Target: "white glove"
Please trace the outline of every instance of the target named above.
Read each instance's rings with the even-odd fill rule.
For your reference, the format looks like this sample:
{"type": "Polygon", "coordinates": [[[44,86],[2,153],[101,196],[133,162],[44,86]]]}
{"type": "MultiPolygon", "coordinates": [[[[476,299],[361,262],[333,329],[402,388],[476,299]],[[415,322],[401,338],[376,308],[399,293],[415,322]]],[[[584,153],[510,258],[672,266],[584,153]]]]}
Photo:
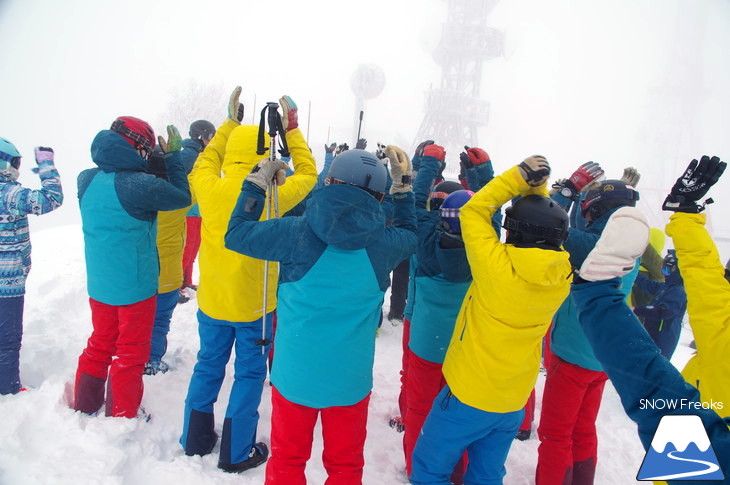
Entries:
{"type": "Polygon", "coordinates": [[[251,182],[263,190],[266,191],[269,185],[273,183],[275,178],[276,185],[282,185],[285,181],[286,177],[285,170],[287,164],[279,159],[273,161],[267,158],[260,161],[252,170],[246,178],[246,180],[251,182]]]}
{"type": "Polygon", "coordinates": [[[385,150],[385,156],[389,159],[390,163],[391,176],[393,180],[390,192],[391,194],[402,193],[412,191],[412,165],[410,159],[404,151],[398,147],[393,145],[388,145],[385,150]]]}

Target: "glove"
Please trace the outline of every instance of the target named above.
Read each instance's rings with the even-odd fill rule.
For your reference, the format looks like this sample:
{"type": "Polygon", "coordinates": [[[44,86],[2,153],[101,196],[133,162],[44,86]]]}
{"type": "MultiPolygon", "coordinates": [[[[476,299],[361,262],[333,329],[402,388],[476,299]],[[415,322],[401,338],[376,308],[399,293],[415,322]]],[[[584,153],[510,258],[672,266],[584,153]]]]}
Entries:
{"type": "Polygon", "coordinates": [[[182,138],[177,128],[173,125],[167,125],[168,140],[166,142],[162,136],[158,136],[158,142],[160,147],[164,153],[174,152],[181,150],[182,146],[182,138]]]}
{"type": "Polygon", "coordinates": [[[359,138],[357,142],[355,148],[358,149],[365,150],[367,146],[367,140],[364,138],[359,138]]]}
{"type": "Polygon", "coordinates": [[[344,152],[345,151],[349,150],[349,147],[345,142],[337,147],[335,154],[338,155],[344,152]]]}
{"type": "Polygon", "coordinates": [[[537,187],[543,185],[547,180],[551,172],[551,171],[548,161],[542,155],[533,155],[519,164],[520,171],[524,179],[530,186],[537,187]]]}
{"type": "Polygon", "coordinates": [[[404,151],[398,147],[393,145],[388,145],[385,150],[386,157],[391,161],[391,174],[393,181],[390,191],[391,194],[405,193],[412,190],[412,166],[408,157],[404,151]]]}
{"type": "Polygon", "coordinates": [[[263,190],[266,191],[268,187],[274,180],[276,177],[276,184],[281,185],[284,183],[286,178],[285,171],[287,164],[279,159],[273,161],[267,158],[260,161],[252,170],[246,179],[263,190]]]}
{"type": "Polygon", "coordinates": [[[692,160],[684,173],[675,183],[663,204],[663,210],[691,213],[698,213],[704,210],[706,204],[714,202],[712,199],[708,199],[701,205],[697,203],[719,179],[728,164],[722,161],[716,156],[710,157],[703,155],[699,163],[696,159],[692,160]]]}
{"type": "Polygon", "coordinates": [[[560,192],[562,195],[575,201],[579,193],[584,192],[595,182],[599,179],[604,176],[604,172],[598,163],[590,161],[583,164],[572,174],[570,178],[561,183],[560,192]]]}
{"type": "Polygon", "coordinates": [[[563,189],[568,179],[564,178],[562,178],[557,180],[551,185],[551,189],[549,191],[549,195],[551,196],[555,194],[563,189]]]}
{"type": "Polygon", "coordinates": [[[333,153],[335,150],[337,145],[334,141],[331,145],[324,145],[326,154],[327,153],[333,153]]]}
{"type": "Polygon", "coordinates": [[[54,163],[54,152],[52,148],[39,146],[34,148],[36,162],[40,165],[43,162],[49,162],[54,163]]]}
{"type": "Polygon", "coordinates": [[[239,100],[242,89],[240,86],[237,86],[232,93],[229,100],[228,109],[228,115],[229,119],[239,124],[242,122],[244,114],[244,109],[243,105],[239,100]]]}
{"type": "Polygon", "coordinates": [[[389,160],[387,158],[385,151],[387,147],[379,142],[377,144],[377,148],[375,152],[376,157],[382,161],[386,165],[387,165],[389,160]]]}
{"type": "Polygon", "coordinates": [[[460,153],[460,164],[466,169],[472,168],[477,165],[491,161],[489,156],[486,151],[480,148],[472,148],[465,146],[465,152],[460,153]]]}
{"type": "Polygon", "coordinates": [[[636,168],[632,167],[625,168],[622,176],[620,180],[626,184],[636,188],[637,185],[640,179],[640,174],[636,168]]]}
{"type": "Polygon", "coordinates": [[[435,143],[434,140],[428,140],[421,142],[417,147],[415,151],[415,156],[423,156],[425,147],[427,146],[435,143]]]}
{"type": "Polygon", "coordinates": [[[296,104],[289,96],[285,95],[278,101],[282,109],[282,125],[286,133],[287,132],[297,128],[298,128],[298,109],[296,104]]]}
{"type": "Polygon", "coordinates": [[[168,178],[167,167],[164,156],[164,152],[161,145],[159,150],[155,149],[150,156],[147,165],[147,172],[157,177],[162,179],[169,180],[168,178]]]}
{"type": "Polygon", "coordinates": [[[432,143],[425,146],[421,151],[423,156],[427,156],[432,157],[444,162],[446,153],[444,147],[437,145],[432,143]]]}

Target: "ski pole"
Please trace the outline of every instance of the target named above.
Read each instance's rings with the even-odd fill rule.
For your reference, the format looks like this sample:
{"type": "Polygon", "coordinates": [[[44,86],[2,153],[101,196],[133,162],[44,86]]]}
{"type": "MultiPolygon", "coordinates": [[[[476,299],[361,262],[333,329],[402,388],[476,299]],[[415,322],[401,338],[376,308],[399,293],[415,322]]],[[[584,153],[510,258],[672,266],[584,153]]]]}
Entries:
{"type": "Polygon", "coordinates": [[[357,136],[355,142],[353,146],[356,147],[360,138],[361,128],[363,119],[364,111],[360,109],[359,118],[359,122],[357,136]]]}

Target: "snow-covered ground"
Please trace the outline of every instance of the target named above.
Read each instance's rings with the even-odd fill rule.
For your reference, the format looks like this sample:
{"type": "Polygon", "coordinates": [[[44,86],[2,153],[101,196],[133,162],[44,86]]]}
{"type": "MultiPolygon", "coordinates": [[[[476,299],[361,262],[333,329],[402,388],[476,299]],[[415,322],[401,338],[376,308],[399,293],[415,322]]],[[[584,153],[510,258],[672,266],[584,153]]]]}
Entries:
{"type": "MultiPolygon", "coordinates": [[[[91,417],[74,412],[64,403],[64,395],[75,371],[78,356],[92,330],[85,281],[82,235],[80,226],[63,226],[32,234],[33,264],[26,294],[23,347],[21,353],[21,379],[28,390],[13,396],[0,396],[0,484],[119,485],[263,484],[264,465],[240,475],[224,473],[217,468],[217,446],[213,454],[203,457],[186,457],[177,441],[181,431],[184,401],[198,346],[195,300],[177,307],[173,318],[166,361],[175,369],[163,375],[146,376],[143,406],[154,417],[148,422],[119,418],[91,417]]],[[[375,386],[371,397],[365,456],[364,483],[368,485],[407,483],[403,470],[402,435],[389,428],[387,419],[397,413],[402,327],[394,327],[385,322],[377,341],[374,375],[375,386]]],[[[644,455],[633,424],[624,414],[615,391],[608,383],[598,421],[599,457],[596,484],[633,484],[644,455]]],[[[541,373],[537,388],[537,413],[532,439],[525,442],[515,441],[509,454],[505,485],[533,484],[538,444],[536,434],[544,377],[541,373]]],[[[327,476],[321,463],[322,440],[317,436],[307,471],[309,484],[323,484],[327,476]]],[[[268,442],[270,427],[270,388],[267,384],[260,409],[259,439],[268,442]]],[[[673,362],[681,368],[692,353],[687,345],[692,336],[686,324],[673,362]]],[[[229,372],[216,407],[219,434],[232,378],[229,372]]]]}

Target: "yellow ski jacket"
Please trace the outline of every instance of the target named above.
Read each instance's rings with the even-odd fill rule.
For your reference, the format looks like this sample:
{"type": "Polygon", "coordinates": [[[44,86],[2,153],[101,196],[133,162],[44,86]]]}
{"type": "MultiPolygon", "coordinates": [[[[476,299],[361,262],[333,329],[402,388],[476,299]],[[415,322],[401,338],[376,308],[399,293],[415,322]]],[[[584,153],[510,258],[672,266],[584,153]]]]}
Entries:
{"type": "Polygon", "coordinates": [[[181,209],[170,211],[159,211],[157,219],[158,228],[157,237],[157,245],[160,269],[158,288],[158,293],[166,293],[180,288],[183,281],[182,258],[185,243],[186,233],[185,220],[190,206],[181,209]]]}
{"type": "Polygon", "coordinates": [[[516,411],[523,408],[536,382],[539,370],[543,338],[555,313],[569,292],[571,267],[567,252],[533,248],[521,248],[501,243],[491,223],[492,215],[503,205],[517,195],[539,194],[547,196],[546,186],[531,187],[523,179],[516,166],[493,180],[478,192],[462,207],[460,218],[467,256],[474,278],[462,304],[444,363],[443,372],[453,394],[464,403],[481,410],[502,413],[516,411]]]}
{"type": "MultiPolygon", "coordinates": [[[[255,165],[266,156],[256,154],[258,127],[253,125],[239,125],[228,118],[221,126],[212,140],[198,158],[189,177],[191,188],[198,202],[202,219],[201,230],[201,245],[199,255],[200,280],[197,298],[200,309],[211,318],[233,322],[250,322],[262,318],[264,269],[264,261],[248,257],[225,248],[224,239],[230,217],[239,196],[244,179],[255,165]]],[[[294,172],[278,190],[280,214],[284,214],[305,198],[318,180],[315,161],[299,128],[286,132],[286,138],[292,157],[294,172]]],[[[278,282],[278,267],[276,263],[269,263],[267,314],[276,308],[276,290],[278,282]]],[[[265,207],[262,218],[266,217],[267,211],[265,207]]],[[[266,146],[270,142],[267,135],[266,146]]]]}
{"type": "Polygon", "coordinates": [[[723,403],[723,409],[714,408],[720,416],[730,416],[730,331],[730,285],[724,277],[724,268],[717,249],[705,227],[706,214],[675,213],[666,227],[666,234],[673,238],[678,260],[678,264],[685,286],[688,303],[687,310],[690,325],[693,331],[697,350],[681,372],[688,383],[698,388],[703,403],[723,403]]]}

